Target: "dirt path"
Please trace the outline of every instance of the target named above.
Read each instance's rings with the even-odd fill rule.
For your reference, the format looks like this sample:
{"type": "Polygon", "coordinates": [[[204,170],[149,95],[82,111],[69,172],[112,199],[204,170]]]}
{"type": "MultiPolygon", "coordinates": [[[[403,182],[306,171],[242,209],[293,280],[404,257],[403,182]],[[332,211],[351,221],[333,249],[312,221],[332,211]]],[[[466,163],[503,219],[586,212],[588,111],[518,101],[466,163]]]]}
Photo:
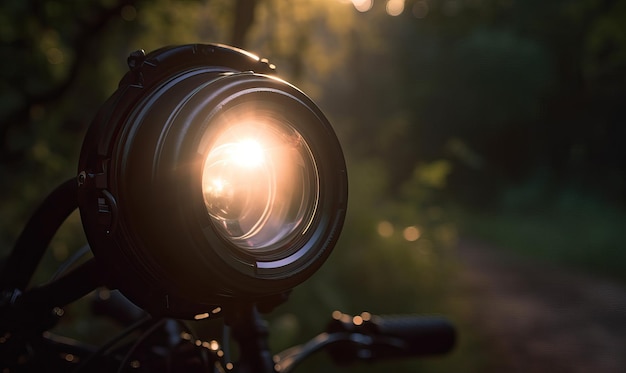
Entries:
{"type": "Polygon", "coordinates": [[[481,332],[482,336],[497,357],[491,364],[490,370],[506,372],[617,372],[626,372],[626,287],[604,280],[516,257],[480,243],[464,239],[458,246],[459,263],[458,294],[470,309],[468,323],[481,332]]]}

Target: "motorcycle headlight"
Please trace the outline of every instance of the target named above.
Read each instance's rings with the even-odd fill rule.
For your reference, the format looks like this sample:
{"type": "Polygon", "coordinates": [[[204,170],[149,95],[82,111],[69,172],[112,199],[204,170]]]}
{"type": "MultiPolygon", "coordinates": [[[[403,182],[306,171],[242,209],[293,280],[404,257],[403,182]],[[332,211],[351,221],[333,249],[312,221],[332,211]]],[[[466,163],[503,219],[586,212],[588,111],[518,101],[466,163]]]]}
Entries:
{"type": "Polygon", "coordinates": [[[101,109],[85,137],[79,163],[79,206],[86,235],[97,260],[108,268],[110,286],[118,288],[134,302],[153,313],[189,318],[198,313],[211,311],[218,313],[222,306],[241,301],[261,301],[286,292],[312,275],[326,259],[335,244],[343,223],[347,201],[347,182],[345,162],[339,143],[328,121],[315,104],[297,88],[273,76],[273,66],[244,51],[220,45],[186,45],[161,49],[146,55],[138,52],[129,59],[131,71],[123,78],[118,89],[101,109]]]}

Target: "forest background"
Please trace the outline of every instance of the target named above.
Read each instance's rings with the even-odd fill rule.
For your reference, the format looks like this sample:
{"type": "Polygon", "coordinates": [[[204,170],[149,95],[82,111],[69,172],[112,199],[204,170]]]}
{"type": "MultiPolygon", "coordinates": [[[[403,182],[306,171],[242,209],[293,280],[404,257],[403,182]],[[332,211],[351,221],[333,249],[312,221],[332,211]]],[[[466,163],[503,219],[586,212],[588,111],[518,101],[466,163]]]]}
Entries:
{"type": "MultiPolygon", "coordinates": [[[[113,91],[126,69],[126,55],[137,49],[153,50],[164,45],[217,42],[243,47],[277,65],[279,75],[307,92],[322,108],[338,133],[348,162],[350,198],[347,222],[338,247],[322,270],[294,292],[290,301],[270,316],[275,351],[302,342],[320,330],[334,309],[352,313],[442,313],[462,321],[463,312],[446,291],[458,265],[455,254],[458,241],[472,236],[509,250],[624,281],[626,258],[622,236],[626,222],[626,1],[596,0],[375,0],[227,0],[183,1],[161,0],[36,1],[4,0],[0,9],[0,254],[7,254],[30,213],[48,192],[75,173],[82,138],[97,109],[113,91]]],[[[430,371],[479,370],[483,360],[493,358],[480,344],[480,332],[465,324],[461,345],[454,354],[443,359],[396,364],[394,371],[424,369],[430,371]]],[[[39,273],[40,282],[84,242],[78,216],[74,215],[55,239],[39,273]]],[[[95,325],[82,320],[80,306],[67,333],[93,340],[95,325]]],[[[309,365],[313,372],[329,364],[322,356],[309,365]]],[[[359,366],[357,372],[377,368],[359,366]]]]}

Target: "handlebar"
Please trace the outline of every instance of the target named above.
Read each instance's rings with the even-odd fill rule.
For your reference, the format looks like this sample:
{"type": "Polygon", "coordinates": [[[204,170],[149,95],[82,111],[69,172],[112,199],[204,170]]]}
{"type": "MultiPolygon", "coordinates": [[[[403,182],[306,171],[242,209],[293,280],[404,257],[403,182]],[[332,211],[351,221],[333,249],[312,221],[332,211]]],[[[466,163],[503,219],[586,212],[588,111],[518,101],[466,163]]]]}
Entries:
{"type": "Polygon", "coordinates": [[[354,317],[336,312],[333,316],[333,320],[328,327],[329,332],[348,332],[353,334],[351,341],[335,344],[329,348],[329,352],[334,361],[339,364],[345,364],[360,360],[368,361],[382,359],[413,357],[444,354],[450,351],[454,347],[456,336],[455,329],[449,321],[444,318],[432,316],[428,317],[411,315],[376,316],[366,312],[354,317]]]}
{"type": "Polygon", "coordinates": [[[428,317],[412,315],[378,316],[365,312],[357,316],[351,316],[335,310],[332,321],[328,325],[326,331],[303,345],[293,347],[276,356],[276,371],[282,373],[291,372],[299,363],[312,354],[322,349],[326,348],[331,358],[336,364],[345,365],[359,361],[371,362],[377,360],[437,355],[449,352],[454,346],[456,339],[456,333],[452,324],[444,318],[432,316],[428,317]]]}
{"type": "MultiPolygon", "coordinates": [[[[125,326],[133,323],[122,333],[98,348],[75,341],[56,337],[48,332],[38,336],[34,333],[5,337],[0,342],[0,366],[16,371],[31,371],[38,367],[57,368],[53,370],[78,372],[89,371],[125,371],[130,368],[136,371],[176,371],[199,372],[220,371],[247,372],[258,371],[257,363],[261,361],[269,363],[264,371],[279,373],[290,373],[303,361],[319,350],[326,349],[333,361],[340,366],[360,361],[369,362],[394,358],[403,358],[442,354],[450,351],[454,346],[456,335],[454,327],[444,318],[407,315],[377,316],[365,312],[355,317],[335,310],[325,331],[303,345],[293,347],[278,354],[272,360],[271,355],[242,364],[242,360],[234,364],[228,359],[227,345],[221,345],[216,340],[206,341],[197,339],[190,334],[184,324],[172,319],[154,319],[128,301],[118,292],[104,290],[96,293],[93,312],[97,315],[112,317],[125,326]],[[133,342],[120,344],[128,335],[138,331],[141,335],[133,342]],[[25,347],[30,348],[27,359],[23,356],[25,347]]],[[[237,339],[239,343],[255,335],[262,343],[266,337],[259,315],[255,313],[249,322],[238,326],[246,334],[237,339]]],[[[251,345],[250,357],[255,355],[257,344],[251,345]]],[[[12,307],[7,304],[4,311],[11,311],[12,307]]]]}
{"type": "Polygon", "coordinates": [[[52,235],[69,210],[64,209],[57,211],[54,201],[61,200],[68,209],[75,207],[75,186],[68,181],[56,191],[32,217],[6,261],[0,260],[0,370],[16,372],[44,371],[103,372],[117,371],[168,372],[253,372],[288,373],[309,356],[322,349],[326,349],[337,364],[348,364],[359,360],[364,361],[442,354],[452,350],[456,337],[454,328],[447,320],[437,317],[403,316],[376,316],[368,313],[352,316],[336,311],[325,331],[303,345],[293,347],[272,358],[267,342],[268,330],[254,303],[234,304],[224,321],[239,347],[239,362],[230,362],[227,339],[221,345],[215,340],[202,340],[194,337],[185,324],[176,320],[155,318],[133,304],[118,291],[98,290],[92,314],[111,317],[127,328],[99,347],[54,335],[49,331],[63,315],[63,307],[102,286],[106,277],[96,260],[92,258],[67,270],[75,261],[70,259],[47,284],[28,288],[27,285],[52,235]],[[39,223],[48,219],[55,220],[50,230],[39,223]]]}

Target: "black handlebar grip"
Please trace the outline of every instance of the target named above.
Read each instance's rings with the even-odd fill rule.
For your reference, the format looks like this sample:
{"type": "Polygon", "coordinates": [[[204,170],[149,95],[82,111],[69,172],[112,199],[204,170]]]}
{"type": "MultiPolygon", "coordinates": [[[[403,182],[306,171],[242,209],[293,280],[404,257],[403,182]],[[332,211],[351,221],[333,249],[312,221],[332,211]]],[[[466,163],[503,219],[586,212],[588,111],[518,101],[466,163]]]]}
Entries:
{"type": "Polygon", "coordinates": [[[396,338],[404,341],[406,347],[403,352],[408,356],[415,356],[434,355],[447,353],[454,347],[456,339],[456,332],[454,326],[446,319],[442,317],[404,316],[372,316],[370,325],[375,331],[375,335],[396,338]]]}
{"type": "Polygon", "coordinates": [[[371,361],[383,359],[398,358],[420,357],[443,354],[452,350],[456,341],[456,332],[454,327],[446,318],[431,316],[427,317],[408,315],[386,316],[377,316],[366,313],[353,317],[336,311],[333,315],[333,319],[326,330],[330,333],[346,333],[349,337],[328,347],[328,351],[335,362],[339,364],[345,364],[360,360],[371,361]]]}

